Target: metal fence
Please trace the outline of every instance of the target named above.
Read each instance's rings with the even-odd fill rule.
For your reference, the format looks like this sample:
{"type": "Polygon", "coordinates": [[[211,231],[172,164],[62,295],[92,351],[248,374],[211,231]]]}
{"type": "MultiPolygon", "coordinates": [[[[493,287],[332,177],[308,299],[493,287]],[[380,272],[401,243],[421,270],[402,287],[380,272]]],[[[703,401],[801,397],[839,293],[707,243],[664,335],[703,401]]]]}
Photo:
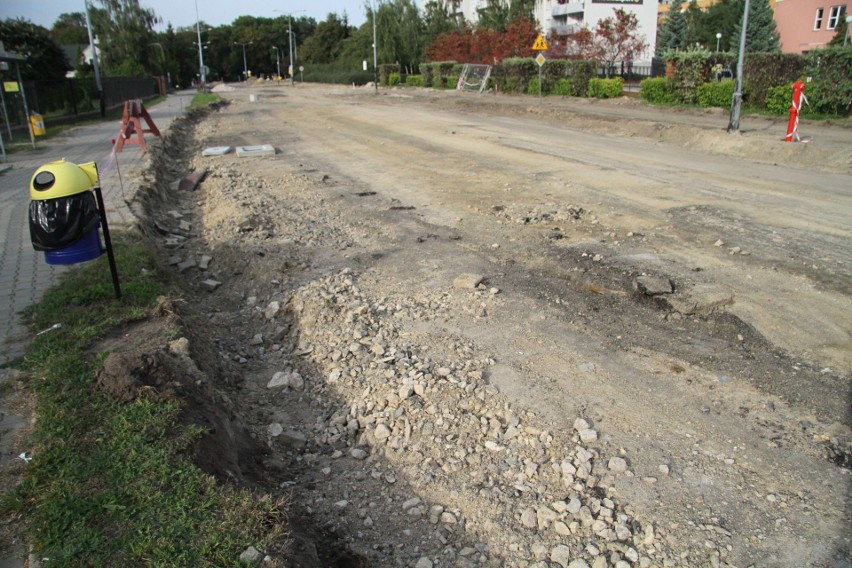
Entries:
{"type": "Polygon", "coordinates": [[[665,62],[662,58],[653,58],[650,65],[637,65],[630,61],[625,61],[619,62],[608,68],[604,66],[599,67],[598,72],[598,78],[608,78],[621,77],[624,81],[623,91],[637,93],[640,91],[640,82],[644,79],[665,76],[666,71],[665,62]]]}
{"type": "MultiPolygon", "coordinates": [[[[158,94],[158,82],[153,78],[107,77],[102,79],[104,100],[101,99],[94,79],[67,79],[48,81],[23,81],[23,91],[26,96],[26,107],[32,113],[42,114],[47,125],[65,124],[86,118],[98,116],[102,111],[121,106],[126,100],[150,98],[158,94]]],[[[0,117],[2,128],[0,133],[11,137],[11,133],[26,129],[29,122],[26,112],[23,97],[21,91],[8,90],[4,89],[2,100],[4,111],[0,117]]]]}

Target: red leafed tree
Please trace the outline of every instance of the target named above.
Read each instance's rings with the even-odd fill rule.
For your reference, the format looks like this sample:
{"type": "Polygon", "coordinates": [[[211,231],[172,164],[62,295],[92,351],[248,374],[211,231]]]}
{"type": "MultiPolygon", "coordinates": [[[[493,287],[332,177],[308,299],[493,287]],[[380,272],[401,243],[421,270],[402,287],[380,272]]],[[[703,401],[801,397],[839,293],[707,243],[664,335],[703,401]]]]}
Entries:
{"type": "Polygon", "coordinates": [[[435,39],[435,41],[424,50],[426,57],[431,61],[449,61],[466,62],[470,61],[471,49],[471,34],[469,29],[463,30],[455,30],[451,32],[442,34],[435,39]]]}
{"type": "Polygon", "coordinates": [[[635,13],[629,12],[619,8],[615,10],[615,18],[606,18],[598,21],[590,47],[589,58],[599,61],[606,67],[608,77],[617,62],[624,61],[631,61],[641,55],[647,47],[645,37],[638,33],[638,19],[635,13]]]}
{"type": "Polygon", "coordinates": [[[495,56],[500,60],[512,57],[531,57],[533,53],[531,49],[539,33],[537,24],[533,19],[520,17],[514,20],[507,26],[505,33],[500,36],[497,48],[499,53],[495,56]]]}
{"type": "Polygon", "coordinates": [[[485,28],[465,29],[441,35],[423,51],[430,61],[455,61],[467,63],[479,63],[492,64],[509,57],[531,57],[531,48],[538,34],[536,24],[532,19],[520,17],[514,20],[508,25],[504,33],[485,28]]]}

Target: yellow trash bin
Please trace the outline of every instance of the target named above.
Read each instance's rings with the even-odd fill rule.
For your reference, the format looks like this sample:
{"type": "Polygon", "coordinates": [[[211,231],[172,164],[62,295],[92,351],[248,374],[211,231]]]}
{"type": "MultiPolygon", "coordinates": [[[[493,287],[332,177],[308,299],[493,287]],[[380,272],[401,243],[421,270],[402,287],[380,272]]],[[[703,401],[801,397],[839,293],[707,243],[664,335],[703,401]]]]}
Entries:
{"type": "Polygon", "coordinates": [[[30,119],[33,135],[38,136],[45,135],[46,133],[43,117],[41,114],[35,113],[31,113],[30,119]]]}

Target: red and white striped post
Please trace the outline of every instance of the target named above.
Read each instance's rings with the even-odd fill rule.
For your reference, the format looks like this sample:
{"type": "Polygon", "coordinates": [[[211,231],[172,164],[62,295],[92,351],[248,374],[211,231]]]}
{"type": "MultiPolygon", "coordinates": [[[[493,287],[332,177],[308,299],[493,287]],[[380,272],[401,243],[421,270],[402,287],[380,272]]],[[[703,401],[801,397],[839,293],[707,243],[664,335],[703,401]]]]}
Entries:
{"type": "Polygon", "coordinates": [[[785,139],[786,142],[792,142],[795,133],[796,141],[800,140],[797,132],[801,108],[801,104],[803,97],[803,93],[806,86],[801,80],[797,80],[797,82],[792,85],[793,91],[792,100],[792,104],[789,110],[790,116],[788,124],[787,133],[785,139]]]}

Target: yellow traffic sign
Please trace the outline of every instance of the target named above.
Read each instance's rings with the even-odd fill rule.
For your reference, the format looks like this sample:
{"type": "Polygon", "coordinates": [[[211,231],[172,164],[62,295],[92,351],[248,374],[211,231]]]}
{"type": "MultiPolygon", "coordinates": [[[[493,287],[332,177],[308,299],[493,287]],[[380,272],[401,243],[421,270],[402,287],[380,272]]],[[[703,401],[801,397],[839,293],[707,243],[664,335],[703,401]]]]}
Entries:
{"type": "Polygon", "coordinates": [[[543,35],[539,34],[532,48],[533,50],[538,51],[544,51],[549,49],[544,38],[543,35]]]}
{"type": "Polygon", "coordinates": [[[540,52],[535,59],[540,68],[544,64],[546,60],[544,56],[540,52]]]}

